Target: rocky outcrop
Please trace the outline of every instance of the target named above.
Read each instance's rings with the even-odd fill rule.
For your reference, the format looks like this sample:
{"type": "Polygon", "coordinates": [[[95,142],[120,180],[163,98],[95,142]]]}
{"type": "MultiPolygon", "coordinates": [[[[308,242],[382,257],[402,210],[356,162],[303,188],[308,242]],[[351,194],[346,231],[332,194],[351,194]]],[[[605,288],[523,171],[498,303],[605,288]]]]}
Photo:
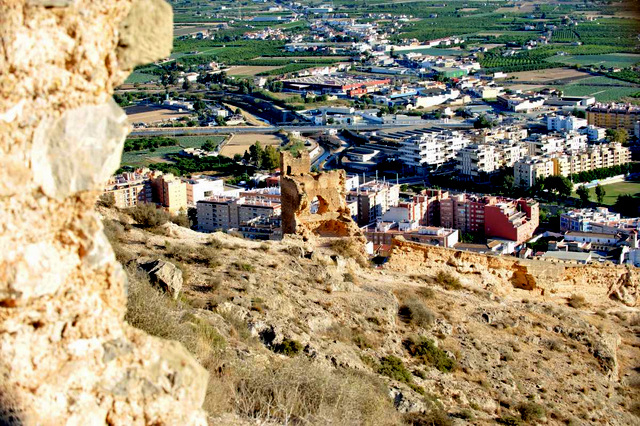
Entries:
{"type": "Polygon", "coordinates": [[[205,424],[202,406],[206,387],[206,373],[180,345],[153,338],[125,324],[125,274],[115,258],[93,208],[103,181],[117,168],[128,129],[123,111],[110,99],[113,88],[121,83],[133,66],[169,55],[172,36],[170,6],[159,0],[0,0],[0,209],[0,390],[2,405],[0,423],[14,421],[24,424],[205,424]]]}
{"type": "Polygon", "coordinates": [[[484,255],[413,243],[397,238],[394,242],[388,268],[399,271],[409,271],[416,273],[434,274],[440,270],[457,273],[466,283],[499,293],[509,293],[513,288],[527,290],[542,294],[570,295],[575,293],[601,300],[608,297],[630,307],[637,306],[640,298],[638,274],[636,269],[618,265],[582,265],[518,259],[513,257],[484,255]]]}
{"type": "Polygon", "coordinates": [[[173,299],[177,299],[183,284],[183,275],[181,270],[173,264],[159,259],[155,260],[149,261],[143,261],[141,264],[141,268],[147,272],[152,283],[157,285],[163,290],[171,295],[173,299]]]}

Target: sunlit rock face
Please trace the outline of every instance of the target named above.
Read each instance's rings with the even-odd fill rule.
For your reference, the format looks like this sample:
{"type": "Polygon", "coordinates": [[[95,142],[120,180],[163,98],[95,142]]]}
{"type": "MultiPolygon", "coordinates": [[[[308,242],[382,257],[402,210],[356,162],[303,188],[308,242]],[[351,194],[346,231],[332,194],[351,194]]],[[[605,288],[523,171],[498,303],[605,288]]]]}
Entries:
{"type": "Polygon", "coordinates": [[[134,424],[206,424],[202,406],[207,378],[205,372],[179,344],[155,339],[125,324],[125,276],[103,234],[101,223],[92,209],[102,184],[119,165],[123,143],[128,131],[125,114],[110,98],[113,90],[135,66],[167,56],[172,48],[171,7],[161,0],[0,0],[0,227],[0,423],[53,425],[134,424]]]}

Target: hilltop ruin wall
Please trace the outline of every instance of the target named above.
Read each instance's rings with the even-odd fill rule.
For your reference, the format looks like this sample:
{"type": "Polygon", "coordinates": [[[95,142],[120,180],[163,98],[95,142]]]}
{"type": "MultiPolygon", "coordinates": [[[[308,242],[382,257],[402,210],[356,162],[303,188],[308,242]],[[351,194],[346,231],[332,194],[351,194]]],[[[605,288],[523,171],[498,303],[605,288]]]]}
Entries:
{"type": "Polygon", "coordinates": [[[608,297],[629,306],[638,306],[640,299],[640,277],[637,268],[618,265],[581,265],[568,263],[518,259],[514,257],[486,255],[409,242],[397,237],[393,242],[390,258],[387,267],[394,270],[410,272],[417,275],[434,276],[441,270],[458,274],[465,280],[473,284],[499,293],[508,292],[513,288],[528,290],[544,295],[552,294],[569,296],[574,293],[601,299],[608,297]]]}
{"type": "Polygon", "coordinates": [[[360,230],[352,219],[346,204],[346,191],[345,187],[346,177],[344,170],[335,170],[319,173],[310,173],[310,157],[306,153],[296,157],[285,151],[281,153],[281,166],[282,174],[280,179],[282,211],[282,224],[283,234],[291,234],[300,235],[308,239],[318,236],[323,237],[356,237],[364,242],[364,238],[360,230]],[[318,204],[317,212],[311,213],[311,207],[316,199],[318,204]]]}

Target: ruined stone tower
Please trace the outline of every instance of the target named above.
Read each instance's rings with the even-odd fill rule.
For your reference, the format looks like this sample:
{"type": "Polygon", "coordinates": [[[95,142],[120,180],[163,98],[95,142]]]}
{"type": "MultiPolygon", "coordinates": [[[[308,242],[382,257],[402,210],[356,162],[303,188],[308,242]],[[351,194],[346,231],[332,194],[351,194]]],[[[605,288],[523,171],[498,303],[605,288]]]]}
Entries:
{"type": "Polygon", "coordinates": [[[135,66],[165,57],[170,53],[172,41],[172,8],[162,0],[0,0],[0,237],[0,424],[76,425],[207,424],[201,407],[206,391],[207,373],[179,344],[151,337],[123,322],[126,306],[124,273],[102,231],[102,225],[93,208],[101,186],[118,166],[128,128],[125,114],[111,99],[113,88],[121,83],[135,66]]]}
{"type": "Polygon", "coordinates": [[[281,166],[282,174],[280,182],[281,186],[282,218],[283,234],[297,234],[309,239],[314,236],[329,237],[358,237],[364,240],[360,230],[352,219],[345,198],[345,170],[336,170],[320,173],[310,173],[310,159],[307,152],[295,158],[290,152],[281,152],[281,166]],[[317,212],[311,213],[311,207],[315,200],[318,204],[317,212]]]}

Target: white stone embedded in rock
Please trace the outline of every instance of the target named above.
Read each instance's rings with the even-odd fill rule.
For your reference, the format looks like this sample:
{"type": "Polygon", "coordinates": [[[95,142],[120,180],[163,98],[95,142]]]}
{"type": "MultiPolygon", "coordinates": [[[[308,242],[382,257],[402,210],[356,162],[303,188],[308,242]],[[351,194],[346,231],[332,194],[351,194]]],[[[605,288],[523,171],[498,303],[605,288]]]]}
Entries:
{"type": "Polygon", "coordinates": [[[67,111],[57,120],[43,120],[36,130],[31,153],[31,167],[35,182],[40,185],[45,193],[53,198],[62,199],[78,191],[99,190],[103,184],[119,166],[124,142],[129,129],[124,111],[111,99],[108,103],[100,105],[89,105],[67,111]]]}

